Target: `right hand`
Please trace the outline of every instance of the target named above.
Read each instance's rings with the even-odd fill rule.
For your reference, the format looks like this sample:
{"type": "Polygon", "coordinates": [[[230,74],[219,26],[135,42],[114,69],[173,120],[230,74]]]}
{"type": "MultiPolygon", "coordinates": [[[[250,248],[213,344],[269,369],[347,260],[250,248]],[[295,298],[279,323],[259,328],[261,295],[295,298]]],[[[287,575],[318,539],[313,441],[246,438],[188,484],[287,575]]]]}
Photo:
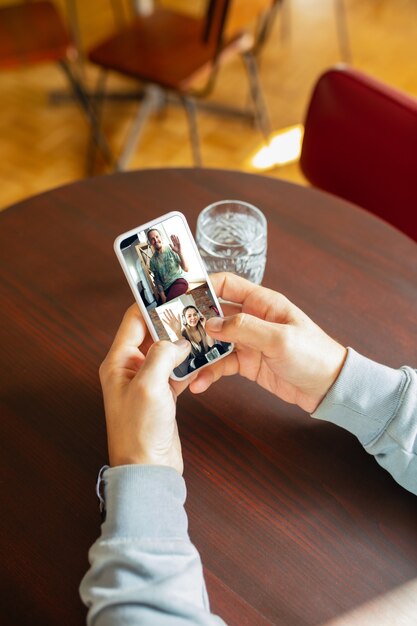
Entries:
{"type": "Polygon", "coordinates": [[[331,338],[306,315],[281,294],[254,284],[233,274],[221,273],[210,277],[217,295],[227,301],[236,304],[228,310],[234,314],[224,318],[210,318],[206,324],[206,332],[216,340],[235,343],[235,351],[229,356],[202,370],[190,385],[190,390],[195,393],[203,392],[220,377],[238,373],[263,387],[285,401],[294,403],[310,413],[314,412],[340,373],[347,354],[347,349],[331,338]]]}

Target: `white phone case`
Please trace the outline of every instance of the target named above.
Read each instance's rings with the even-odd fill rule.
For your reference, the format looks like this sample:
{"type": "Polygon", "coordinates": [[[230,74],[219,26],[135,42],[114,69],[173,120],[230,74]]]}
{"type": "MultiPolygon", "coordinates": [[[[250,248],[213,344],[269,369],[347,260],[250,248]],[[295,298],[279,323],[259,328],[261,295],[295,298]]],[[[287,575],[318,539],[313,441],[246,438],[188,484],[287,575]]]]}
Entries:
{"type": "MultiPolygon", "coordinates": [[[[121,245],[127,239],[133,237],[146,232],[152,227],[156,228],[169,220],[180,219],[188,237],[188,243],[191,247],[195,260],[198,264],[198,270],[204,278],[207,285],[209,294],[208,298],[218,310],[220,316],[223,316],[222,310],[216,295],[212,287],[209,277],[186,219],[182,213],[177,211],[173,211],[152,220],[135,228],[123,233],[116,238],[114,244],[114,249],[121,266],[152,337],[155,342],[161,339],[156,329],[146,306],[140,294],[134,274],[134,269],[129,268],[124,253],[122,252],[121,245]]],[[[204,368],[231,353],[233,349],[233,344],[229,344],[225,352],[220,354],[218,348],[212,348],[208,354],[206,364],[198,366],[198,369],[204,368]]],[[[185,380],[194,373],[195,369],[183,375],[179,376],[172,372],[171,377],[175,380],[185,380]]],[[[173,304],[181,298],[181,296],[172,300],[173,304]]],[[[192,297],[192,290],[186,294],[192,297]]],[[[160,308],[156,305],[153,310],[160,308]]]]}

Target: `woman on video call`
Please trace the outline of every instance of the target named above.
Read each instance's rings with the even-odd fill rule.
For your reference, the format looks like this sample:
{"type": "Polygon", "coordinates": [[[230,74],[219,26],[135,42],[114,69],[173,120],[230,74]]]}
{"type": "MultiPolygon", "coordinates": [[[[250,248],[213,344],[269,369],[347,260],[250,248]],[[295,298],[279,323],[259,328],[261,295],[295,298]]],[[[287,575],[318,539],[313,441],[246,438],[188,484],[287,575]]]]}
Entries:
{"type": "Polygon", "coordinates": [[[209,359],[211,351],[217,350],[219,354],[213,354],[214,357],[225,352],[223,345],[217,342],[212,338],[208,336],[205,330],[206,319],[202,313],[193,305],[185,306],[180,316],[176,316],[171,309],[166,309],[164,312],[163,320],[171,329],[176,335],[179,340],[182,337],[189,341],[191,345],[190,360],[188,366],[190,372],[207,363],[209,359]]]}

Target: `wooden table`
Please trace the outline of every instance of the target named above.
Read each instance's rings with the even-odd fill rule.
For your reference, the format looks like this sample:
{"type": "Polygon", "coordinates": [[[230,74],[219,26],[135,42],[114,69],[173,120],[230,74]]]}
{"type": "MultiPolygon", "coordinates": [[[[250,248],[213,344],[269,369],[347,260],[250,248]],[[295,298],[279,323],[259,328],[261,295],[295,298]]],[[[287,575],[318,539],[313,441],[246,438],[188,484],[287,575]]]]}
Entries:
{"type": "MultiPolygon", "coordinates": [[[[87,549],[100,532],[98,506],[94,492],[96,473],[106,459],[106,439],[101,395],[97,372],[123,314],[133,299],[111,247],[116,235],[175,208],[186,213],[194,230],[197,213],[212,201],[236,197],[258,205],[268,218],[268,258],[264,285],[285,293],[331,334],[365,354],[394,367],[416,363],[417,244],[373,216],[332,196],[266,177],[217,170],[175,169],[123,173],[86,180],[29,199],[1,213],[0,239],[3,306],[2,341],[4,401],[0,442],[0,543],[2,614],[8,625],[69,626],[83,624],[85,613],[76,588],[87,567],[87,549]]],[[[187,392],[179,399],[178,418],[184,451],[191,536],[201,553],[213,609],[232,625],[317,625],[343,615],[416,579],[417,573],[417,498],[398,486],[350,434],[329,424],[314,420],[295,407],[283,403],[244,379],[224,379],[207,393],[196,397],[187,392]]]]}

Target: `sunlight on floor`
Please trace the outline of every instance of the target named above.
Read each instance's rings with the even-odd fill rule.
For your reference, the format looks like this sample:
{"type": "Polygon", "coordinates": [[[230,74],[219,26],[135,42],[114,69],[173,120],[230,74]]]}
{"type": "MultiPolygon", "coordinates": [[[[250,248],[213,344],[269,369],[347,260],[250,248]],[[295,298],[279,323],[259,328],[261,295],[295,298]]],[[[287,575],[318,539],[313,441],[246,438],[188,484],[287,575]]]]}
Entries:
{"type": "Polygon", "coordinates": [[[253,168],[260,171],[264,171],[278,165],[285,165],[298,160],[301,153],[301,147],[304,129],[302,125],[298,124],[281,130],[274,134],[268,145],[265,145],[259,149],[251,159],[251,164],[253,168]]]}

